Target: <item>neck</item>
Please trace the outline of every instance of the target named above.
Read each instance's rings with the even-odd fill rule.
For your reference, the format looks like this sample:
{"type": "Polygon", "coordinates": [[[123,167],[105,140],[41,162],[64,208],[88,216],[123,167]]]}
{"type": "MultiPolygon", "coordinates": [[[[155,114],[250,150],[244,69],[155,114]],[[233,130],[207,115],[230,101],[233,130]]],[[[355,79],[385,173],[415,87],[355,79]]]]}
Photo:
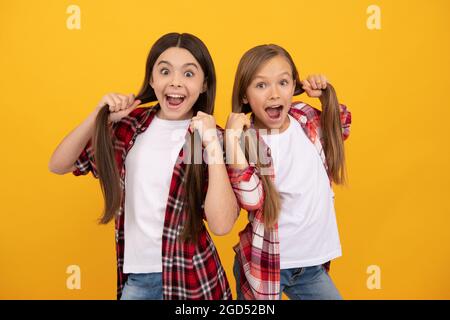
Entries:
{"type": "Polygon", "coordinates": [[[263,129],[267,130],[267,134],[271,135],[272,134],[277,134],[282,133],[287,130],[288,126],[289,128],[290,120],[288,115],[286,115],[286,118],[281,127],[277,128],[270,128],[264,125],[265,124],[256,117],[254,119],[254,127],[257,129],[263,129]]]}
{"type": "Polygon", "coordinates": [[[192,109],[188,112],[178,118],[170,118],[166,115],[164,113],[161,107],[157,112],[156,115],[159,119],[166,120],[171,120],[175,121],[180,120],[186,120],[191,119],[193,115],[193,111],[192,109]]]}

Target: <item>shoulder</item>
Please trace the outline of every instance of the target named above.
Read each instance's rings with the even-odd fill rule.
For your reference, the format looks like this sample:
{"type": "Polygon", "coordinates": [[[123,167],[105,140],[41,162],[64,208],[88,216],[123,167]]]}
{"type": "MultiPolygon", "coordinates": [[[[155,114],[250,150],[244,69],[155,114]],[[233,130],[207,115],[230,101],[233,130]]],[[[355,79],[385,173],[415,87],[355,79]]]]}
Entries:
{"type": "Polygon", "coordinates": [[[114,124],[113,128],[116,138],[120,140],[125,142],[131,138],[134,133],[143,127],[149,125],[150,115],[153,113],[154,109],[153,107],[141,107],[134,110],[127,116],[121,119],[121,120],[114,124]]]}
{"type": "Polygon", "coordinates": [[[293,102],[289,111],[289,114],[294,117],[297,121],[304,123],[317,120],[321,118],[320,117],[321,111],[304,102],[299,101],[297,102],[293,102]]]}
{"type": "Polygon", "coordinates": [[[154,107],[141,107],[134,110],[127,116],[123,118],[118,122],[115,125],[117,128],[131,126],[138,127],[144,124],[148,118],[151,113],[156,110],[154,107]]]}
{"type": "Polygon", "coordinates": [[[124,119],[128,118],[137,121],[138,123],[142,123],[142,122],[148,115],[154,111],[156,111],[156,108],[152,107],[139,107],[141,108],[137,108],[134,110],[126,117],[124,119]]]}

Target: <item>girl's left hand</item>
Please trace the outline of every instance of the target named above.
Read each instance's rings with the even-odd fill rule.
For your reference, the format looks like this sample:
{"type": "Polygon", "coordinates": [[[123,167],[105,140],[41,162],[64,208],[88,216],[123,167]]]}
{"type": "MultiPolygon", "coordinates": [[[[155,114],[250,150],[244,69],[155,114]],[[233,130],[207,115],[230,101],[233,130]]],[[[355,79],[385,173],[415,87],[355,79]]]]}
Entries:
{"type": "Polygon", "coordinates": [[[328,82],[327,78],[323,75],[311,75],[306,78],[306,80],[301,81],[302,85],[302,87],[305,91],[309,97],[317,98],[321,97],[322,93],[322,90],[326,90],[328,82]]]}
{"type": "Polygon", "coordinates": [[[218,141],[215,118],[211,115],[200,111],[198,111],[197,115],[192,118],[190,125],[190,130],[197,130],[202,140],[203,147],[206,147],[210,142],[218,141]]]}

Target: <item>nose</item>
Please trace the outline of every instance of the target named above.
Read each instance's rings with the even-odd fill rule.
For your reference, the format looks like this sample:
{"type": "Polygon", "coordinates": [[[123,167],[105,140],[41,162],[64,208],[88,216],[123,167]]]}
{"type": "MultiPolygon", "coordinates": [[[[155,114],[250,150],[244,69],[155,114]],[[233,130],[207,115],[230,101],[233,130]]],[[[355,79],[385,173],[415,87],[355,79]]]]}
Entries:
{"type": "Polygon", "coordinates": [[[174,72],[173,75],[172,80],[171,78],[170,86],[177,87],[181,87],[182,85],[181,78],[178,72],[174,72]]]}
{"type": "Polygon", "coordinates": [[[278,92],[278,87],[276,85],[272,85],[271,87],[270,98],[271,100],[275,100],[279,98],[280,98],[279,91],[278,92]]]}

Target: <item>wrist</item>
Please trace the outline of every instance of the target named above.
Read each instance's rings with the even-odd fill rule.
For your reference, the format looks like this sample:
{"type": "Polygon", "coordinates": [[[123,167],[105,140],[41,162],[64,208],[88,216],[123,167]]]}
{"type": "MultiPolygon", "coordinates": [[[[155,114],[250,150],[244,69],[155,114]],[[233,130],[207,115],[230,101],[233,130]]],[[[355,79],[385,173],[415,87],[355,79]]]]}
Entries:
{"type": "Polygon", "coordinates": [[[235,137],[239,138],[242,134],[243,130],[243,128],[226,128],[225,133],[226,136],[229,137],[235,137]]]}
{"type": "Polygon", "coordinates": [[[219,142],[219,139],[217,135],[216,129],[215,128],[212,130],[207,130],[204,134],[203,140],[203,144],[205,148],[208,146],[219,142]]]}
{"type": "Polygon", "coordinates": [[[208,165],[217,164],[223,165],[224,163],[223,154],[223,150],[221,145],[218,140],[214,140],[216,141],[211,141],[205,148],[206,156],[206,160],[208,165]]]}
{"type": "Polygon", "coordinates": [[[205,150],[206,148],[206,152],[210,152],[210,150],[214,150],[217,148],[223,149],[222,148],[218,139],[217,135],[213,137],[209,137],[206,141],[205,139],[203,143],[204,145],[205,150]]]}

